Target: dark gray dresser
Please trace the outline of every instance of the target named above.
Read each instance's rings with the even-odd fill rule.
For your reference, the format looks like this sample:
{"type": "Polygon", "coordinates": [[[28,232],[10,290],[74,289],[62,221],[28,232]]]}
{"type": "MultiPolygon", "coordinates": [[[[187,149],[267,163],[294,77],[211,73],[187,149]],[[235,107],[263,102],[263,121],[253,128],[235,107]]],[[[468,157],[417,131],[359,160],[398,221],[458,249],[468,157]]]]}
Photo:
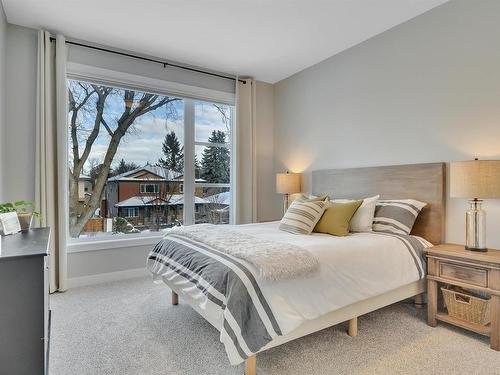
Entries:
{"type": "Polygon", "coordinates": [[[48,265],[50,228],[38,228],[26,232],[2,237],[0,251],[0,375],[29,375],[48,374],[48,358],[50,323],[49,300],[48,265]]]}

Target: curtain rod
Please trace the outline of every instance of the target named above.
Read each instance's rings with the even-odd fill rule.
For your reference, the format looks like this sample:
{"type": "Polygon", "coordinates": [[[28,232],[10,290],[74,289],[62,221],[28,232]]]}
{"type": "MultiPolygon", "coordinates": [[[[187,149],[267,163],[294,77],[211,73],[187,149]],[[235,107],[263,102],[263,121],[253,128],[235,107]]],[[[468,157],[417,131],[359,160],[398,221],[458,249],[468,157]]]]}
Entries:
{"type": "MultiPolygon", "coordinates": [[[[214,76],[220,78],[236,81],[236,78],[231,77],[223,75],[189,67],[154,59],[127,53],[109,49],[104,48],[66,40],[65,43],[68,44],[101,51],[131,58],[133,58],[160,64],[165,68],[169,66],[202,74],[214,76]]],[[[246,80],[238,79],[239,82],[246,84],[246,80]]],[[[50,37],[50,41],[54,41],[57,40],[53,37],[50,37]]]]}

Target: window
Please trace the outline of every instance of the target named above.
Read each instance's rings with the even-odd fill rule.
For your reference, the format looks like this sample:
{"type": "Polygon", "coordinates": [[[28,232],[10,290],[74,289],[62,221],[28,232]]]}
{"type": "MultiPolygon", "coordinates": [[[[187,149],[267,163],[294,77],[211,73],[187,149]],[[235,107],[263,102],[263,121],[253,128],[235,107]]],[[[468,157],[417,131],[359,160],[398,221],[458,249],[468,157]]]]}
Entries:
{"type": "Polygon", "coordinates": [[[158,193],[159,191],[159,184],[141,184],[140,187],[140,192],[143,193],[158,193]]]}
{"type": "Polygon", "coordinates": [[[71,238],[89,238],[114,235],[149,233],[164,230],[177,224],[210,223],[224,224],[230,222],[231,182],[231,141],[234,112],[232,105],[206,102],[137,90],[117,87],[68,79],[68,146],[69,182],[68,227],[71,238]],[[83,178],[87,184],[85,189],[86,199],[82,200],[78,190],[83,178]],[[112,222],[112,230],[101,228],[95,223],[112,222]]]}
{"type": "Polygon", "coordinates": [[[194,103],[195,111],[195,196],[204,202],[197,207],[195,218],[195,223],[229,224],[230,220],[231,184],[230,178],[231,162],[231,151],[233,112],[233,107],[226,105],[198,101],[194,103]]]}
{"type": "Polygon", "coordinates": [[[138,217],[139,215],[139,208],[137,207],[126,207],[128,208],[124,208],[124,217],[138,217]]]}

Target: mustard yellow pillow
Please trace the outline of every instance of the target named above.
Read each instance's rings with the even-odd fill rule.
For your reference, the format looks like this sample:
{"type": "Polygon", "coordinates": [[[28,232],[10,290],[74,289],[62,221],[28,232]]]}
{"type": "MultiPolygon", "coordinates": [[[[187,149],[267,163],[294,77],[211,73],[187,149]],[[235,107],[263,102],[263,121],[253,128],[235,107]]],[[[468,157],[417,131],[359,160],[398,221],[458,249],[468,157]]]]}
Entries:
{"type": "Polygon", "coordinates": [[[363,202],[363,199],[345,203],[330,202],[329,207],[324,211],[323,215],[314,228],[313,232],[325,233],[337,236],[344,236],[348,235],[350,222],[356,211],[363,202]]]}

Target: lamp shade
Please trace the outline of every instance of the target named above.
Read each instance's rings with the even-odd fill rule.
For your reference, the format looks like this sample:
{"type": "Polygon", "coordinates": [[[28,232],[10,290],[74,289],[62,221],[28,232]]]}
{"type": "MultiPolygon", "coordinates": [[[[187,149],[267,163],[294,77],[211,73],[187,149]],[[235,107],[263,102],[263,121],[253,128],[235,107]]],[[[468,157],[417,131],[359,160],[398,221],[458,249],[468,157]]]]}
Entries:
{"type": "Polygon", "coordinates": [[[450,165],[450,196],[453,197],[486,199],[491,198],[500,198],[500,160],[470,160],[472,161],[452,162],[450,165]]]}
{"type": "Polygon", "coordinates": [[[300,192],[301,190],[300,182],[301,178],[301,174],[297,173],[277,173],[276,176],[276,189],[277,193],[286,194],[292,194],[300,192]]]}

